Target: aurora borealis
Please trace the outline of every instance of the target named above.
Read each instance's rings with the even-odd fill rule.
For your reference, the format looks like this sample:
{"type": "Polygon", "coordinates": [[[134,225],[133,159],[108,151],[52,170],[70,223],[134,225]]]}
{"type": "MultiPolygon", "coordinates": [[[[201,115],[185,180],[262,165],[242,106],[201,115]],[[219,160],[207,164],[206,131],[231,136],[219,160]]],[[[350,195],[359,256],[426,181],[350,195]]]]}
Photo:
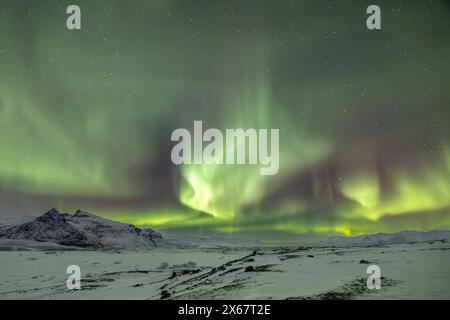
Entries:
{"type": "Polygon", "coordinates": [[[0,208],[16,208],[36,215],[54,206],[63,211],[86,210],[102,216],[168,232],[195,234],[243,234],[259,238],[318,236],[333,234],[357,235],[367,233],[450,228],[450,4],[446,1],[376,1],[382,11],[382,30],[369,31],[366,27],[366,9],[371,1],[171,1],[50,1],[2,0],[0,15],[0,208]],[[258,167],[243,165],[173,165],[170,159],[172,130],[191,127],[195,120],[201,120],[208,128],[280,128],[280,166],[277,176],[260,176],[258,167]],[[81,6],[82,30],[66,30],[66,7],[73,2],[81,6]]]}

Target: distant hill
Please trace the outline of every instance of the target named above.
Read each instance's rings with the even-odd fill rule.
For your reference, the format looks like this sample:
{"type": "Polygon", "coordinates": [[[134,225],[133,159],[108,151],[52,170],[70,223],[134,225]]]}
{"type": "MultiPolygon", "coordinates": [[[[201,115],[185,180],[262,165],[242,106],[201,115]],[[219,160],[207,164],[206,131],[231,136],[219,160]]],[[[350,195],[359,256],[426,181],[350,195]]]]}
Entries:
{"type": "Polygon", "coordinates": [[[435,230],[426,232],[412,231],[403,231],[396,233],[388,234],[390,233],[382,233],[359,236],[354,237],[334,236],[322,241],[317,242],[314,246],[325,247],[334,246],[338,247],[361,246],[374,246],[398,244],[412,243],[429,242],[439,241],[450,242],[450,231],[444,230],[435,230]]]}
{"type": "Polygon", "coordinates": [[[19,248],[24,247],[26,248],[37,249],[49,248],[54,249],[86,249],[95,250],[128,249],[132,250],[153,248],[164,244],[164,239],[160,234],[151,229],[139,229],[132,225],[107,220],[86,212],[79,210],[73,215],[58,212],[56,209],[52,209],[43,215],[24,223],[4,226],[0,226],[0,249],[4,249],[15,245],[19,248]]]}

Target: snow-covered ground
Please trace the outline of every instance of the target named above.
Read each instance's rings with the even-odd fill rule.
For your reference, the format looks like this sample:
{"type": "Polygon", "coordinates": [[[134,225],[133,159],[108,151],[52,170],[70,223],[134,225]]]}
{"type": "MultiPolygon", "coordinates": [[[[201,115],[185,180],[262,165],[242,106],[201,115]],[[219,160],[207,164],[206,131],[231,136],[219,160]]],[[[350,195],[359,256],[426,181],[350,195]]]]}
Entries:
{"type": "Polygon", "coordinates": [[[450,299],[450,243],[403,244],[365,248],[361,247],[338,248],[266,247],[238,247],[205,246],[190,249],[160,248],[144,252],[59,251],[53,252],[5,251],[0,253],[0,299],[221,299],[380,299],[450,299]],[[80,265],[82,290],[69,291],[66,286],[66,268],[70,265],[80,265]],[[380,266],[382,275],[381,290],[368,290],[366,284],[367,276],[366,269],[371,263],[380,266]]]}

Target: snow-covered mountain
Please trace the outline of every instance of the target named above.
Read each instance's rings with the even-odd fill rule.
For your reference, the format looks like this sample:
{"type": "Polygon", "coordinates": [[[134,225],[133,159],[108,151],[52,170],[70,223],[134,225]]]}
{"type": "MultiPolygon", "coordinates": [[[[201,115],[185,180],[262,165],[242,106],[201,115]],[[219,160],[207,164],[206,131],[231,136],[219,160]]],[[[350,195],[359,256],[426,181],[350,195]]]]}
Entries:
{"type": "Polygon", "coordinates": [[[325,247],[334,246],[338,247],[361,246],[373,246],[399,244],[412,243],[426,242],[441,241],[450,242],[450,231],[444,230],[434,230],[429,232],[409,231],[403,231],[391,234],[383,233],[374,234],[354,237],[334,236],[322,241],[317,242],[315,246],[325,247]]]}
{"type": "Polygon", "coordinates": [[[48,243],[49,247],[61,246],[73,248],[95,249],[99,250],[118,249],[144,249],[153,248],[163,244],[164,240],[160,234],[151,229],[139,229],[132,225],[107,220],[86,212],[79,210],[73,215],[65,213],[59,213],[56,209],[52,209],[45,214],[30,221],[20,224],[0,227],[0,239],[9,243],[16,241],[18,243],[22,242],[32,247],[42,247],[42,243],[48,243]]]}

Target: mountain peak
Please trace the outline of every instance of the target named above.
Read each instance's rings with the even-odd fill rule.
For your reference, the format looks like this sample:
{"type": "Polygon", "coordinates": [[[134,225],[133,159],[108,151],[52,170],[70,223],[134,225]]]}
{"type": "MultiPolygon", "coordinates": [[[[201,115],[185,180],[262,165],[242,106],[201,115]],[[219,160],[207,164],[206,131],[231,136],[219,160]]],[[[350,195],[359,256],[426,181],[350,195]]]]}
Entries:
{"type": "Polygon", "coordinates": [[[95,215],[88,212],[84,211],[80,209],[79,209],[75,212],[74,217],[82,218],[80,217],[92,217],[99,218],[99,217],[95,215]]]}
{"type": "Polygon", "coordinates": [[[67,215],[69,214],[63,214],[54,208],[52,208],[44,214],[29,222],[36,221],[38,221],[42,223],[46,223],[50,224],[51,223],[55,225],[61,226],[66,220],[67,215]]]}
{"type": "Polygon", "coordinates": [[[49,215],[60,214],[60,213],[57,209],[53,208],[49,210],[45,213],[45,215],[49,215]]]}

